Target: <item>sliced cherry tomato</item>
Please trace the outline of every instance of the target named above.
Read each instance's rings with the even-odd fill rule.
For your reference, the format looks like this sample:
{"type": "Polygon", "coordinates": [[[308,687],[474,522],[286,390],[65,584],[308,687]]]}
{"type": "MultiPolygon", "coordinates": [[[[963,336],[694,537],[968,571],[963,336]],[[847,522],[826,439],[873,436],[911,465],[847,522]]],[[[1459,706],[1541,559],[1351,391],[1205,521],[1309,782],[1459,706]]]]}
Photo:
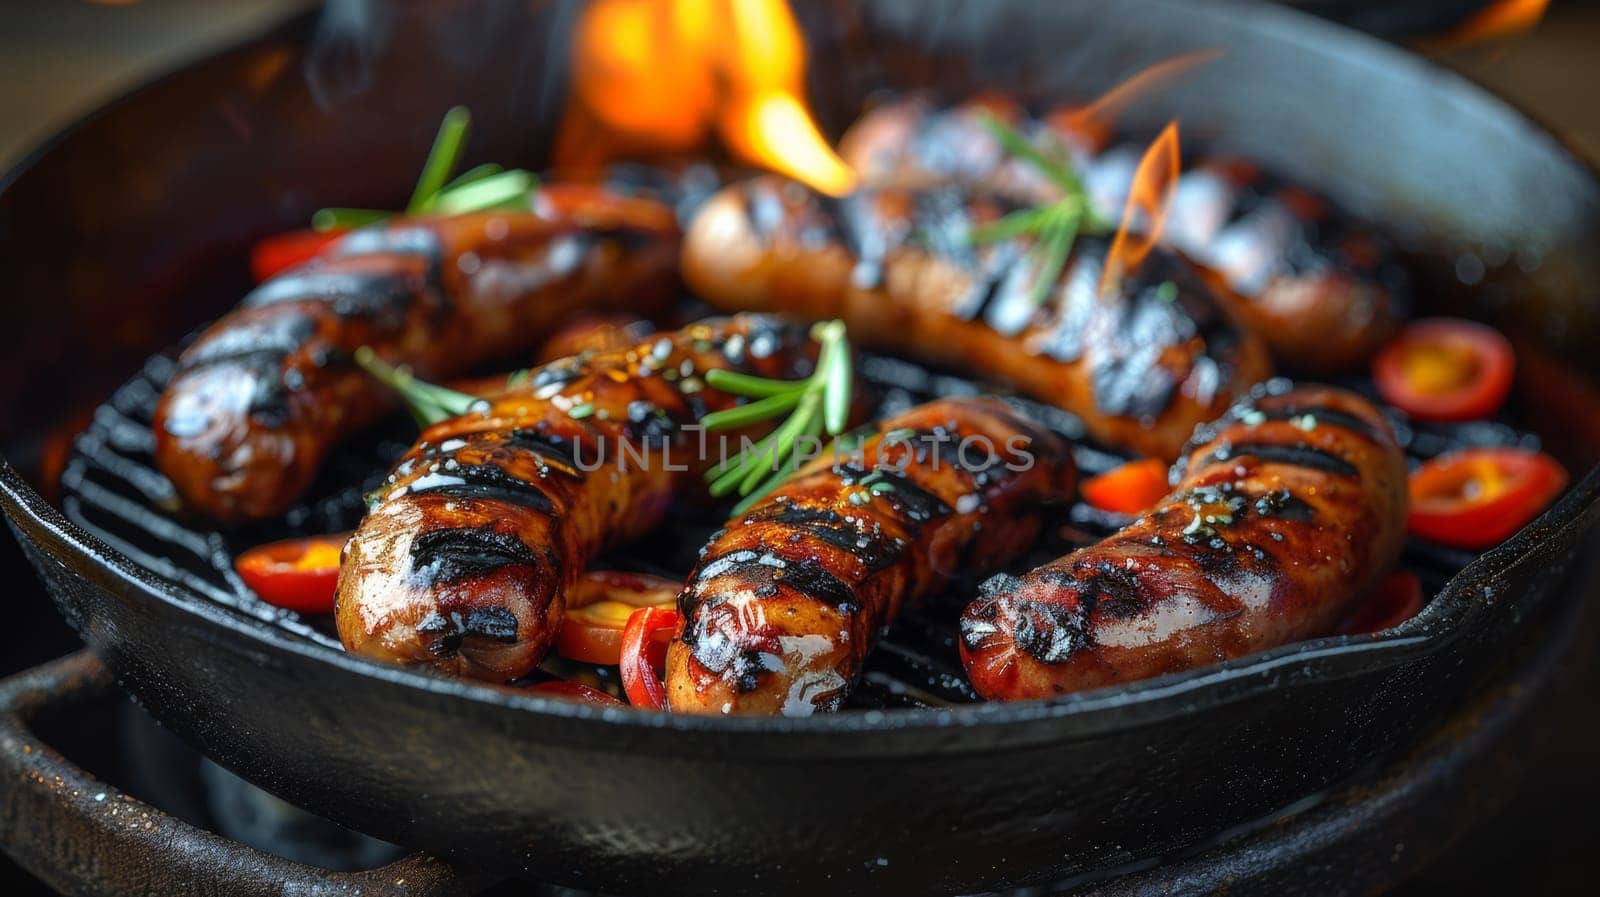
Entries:
{"type": "Polygon", "coordinates": [[[531,686],[529,690],[547,696],[562,698],[596,706],[624,706],[623,702],[607,693],[583,684],[567,680],[558,680],[541,683],[531,686]]]}
{"type": "Polygon", "coordinates": [[[659,632],[665,631],[670,635],[677,627],[680,617],[676,610],[648,607],[638,609],[630,616],[624,629],[620,663],[620,676],[631,705],[661,710],[666,708],[665,689],[653,663],[648,656],[646,642],[659,632]]]}
{"type": "Polygon", "coordinates": [[[1567,486],[1568,476],[1560,464],[1548,455],[1533,450],[1510,448],[1474,448],[1439,456],[1420,466],[1409,479],[1410,507],[1408,529],[1416,536],[1449,545],[1470,549],[1485,548],[1499,543],[1536,517],[1567,486]]]}
{"type": "Polygon", "coordinates": [[[262,282],[284,271],[309,261],[322,253],[328,246],[346,233],[346,229],[335,229],[323,231],[307,229],[285,233],[266,238],[256,243],[252,249],[250,259],[252,274],[257,282],[262,282]]]}
{"type": "Polygon", "coordinates": [[[1391,628],[1415,615],[1421,609],[1423,602],[1421,582],[1415,574],[1409,571],[1397,571],[1390,574],[1381,581],[1358,610],[1338,630],[1344,634],[1362,634],[1376,632],[1391,628]]]}
{"type": "Polygon", "coordinates": [[[241,579],[265,601],[275,606],[307,614],[332,614],[342,551],[351,534],[343,533],[269,543],[246,550],[236,558],[235,567],[241,579]]]}
{"type": "Polygon", "coordinates": [[[1141,459],[1128,462],[1084,481],[1081,486],[1081,493],[1088,503],[1100,509],[1128,514],[1138,514],[1150,509],[1171,491],[1168,481],[1168,469],[1165,463],[1157,459],[1141,459]]]}
{"type": "Polygon", "coordinates": [[[1375,382],[1384,399],[1417,419],[1427,421],[1457,421],[1491,417],[1503,404],[1511,387],[1514,369],[1514,352],[1508,340],[1492,328],[1472,321],[1441,318],[1418,321],[1408,326],[1376,355],[1373,366],[1375,382]]]}
{"type": "MultiPolygon", "coordinates": [[[[590,571],[583,575],[570,595],[556,643],[556,652],[572,660],[603,665],[619,664],[622,647],[622,631],[632,613],[642,607],[674,608],[678,584],[660,577],[611,571],[590,571]]],[[[649,658],[654,666],[663,666],[670,633],[659,633],[649,644],[649,658]]]]}

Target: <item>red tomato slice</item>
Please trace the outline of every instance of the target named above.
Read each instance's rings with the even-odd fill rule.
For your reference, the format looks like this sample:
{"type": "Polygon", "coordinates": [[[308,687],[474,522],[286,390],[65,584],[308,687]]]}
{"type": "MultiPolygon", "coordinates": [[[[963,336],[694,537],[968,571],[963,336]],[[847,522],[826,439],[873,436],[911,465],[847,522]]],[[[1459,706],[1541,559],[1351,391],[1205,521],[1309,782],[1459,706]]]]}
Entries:
{"type": "Polygon", "coordinates": [[[646,641],[658,632],[665,631],[670,635],[678,625],[680,617],[676,610],[648,607],[636,610],[630,617],[624,629],[620,663],[620,676],[630,703],[637,707],[647,707],[658,710],[666,710],[666,698],[664,686],[647,654],[646,641]]]}
{"type": "Polygon", "coordinates": [[[235,567],[240,578],[265,601],[275,606],[307,614],[332,614],[342,551],[351,534],[342,533],[275,542],[248,549],[235,558],[235,567]]]}
{"type": "Polygon", "coordinates": [[[1476,448],[1445,454],[1426,462],[1409,479],[1410,509],[1407,528],[1416,536],[1469,550],[1497,545],[1537,516],[1567,486],[1568,474],[1557,461],[1542,452],[1512,448],[1476,448]]]}
{"type": "Polygon", "coordinates": [[[1457,421],[1490,417],[1502,406],[1511,388],[1514,370],[1514,352],[1508,340],[1492,328],[1472,321],[1441,318],[1418,321],[1408,326],[1376,355],[1372,368],[1376,384],[1384,399],[1417,419],[1427,421],[1457,421]]]}
{"type": "MultiPolygon", "coordinates": [[[[679,584],[661,577],[611,571],[589,571],[582,576],[570,595],[556,642],[556,651],[563,656],[576,661],[605,665],[618,665],[621,655],[623,629],[632,613],[642,607],[674,608],[679,584]]],[[[670,633],[657,633],[648,646],[650,660],[653,666],[663,666],[670,633]]]]}
{"type": "Polygon", "coordinates": [[[1171,491],[1168,481],[1168,469],[1165,463],[1157,459],[1140,459],[1128,462],[1084,481],[1080,488],[1085,501],[1100,509],[1128,514],[1139,514],[1153,507],[1171,491]]]}
{"type": "Polygon", "coordinates": [[[603,691],[572,681],[561,680],[541,683],[531,686],[529,690],[545,696],[562,698],[596,706],[625,706],[622,701],[603,691]]]}
{"type": "Polygon", "coordinates": [[[347,229],[336,229],[321,231],[308,229],[281,234],[266,238],[256,243],[252,249],[250,259],[252,274],[257,282],[263,282],[284,271],[316,258],[332,243],[347,233],[347,229]]]}
{"type": "Polygon", "coordinates": [[[1379,583],[1363,604],[1338,630],[1343,634],[1362,634],[1376,632],[1391,628],[1415,615],[1423,606],[1422,584],[1416,574],[1409,571],[1395,571],[1379,583]]]}

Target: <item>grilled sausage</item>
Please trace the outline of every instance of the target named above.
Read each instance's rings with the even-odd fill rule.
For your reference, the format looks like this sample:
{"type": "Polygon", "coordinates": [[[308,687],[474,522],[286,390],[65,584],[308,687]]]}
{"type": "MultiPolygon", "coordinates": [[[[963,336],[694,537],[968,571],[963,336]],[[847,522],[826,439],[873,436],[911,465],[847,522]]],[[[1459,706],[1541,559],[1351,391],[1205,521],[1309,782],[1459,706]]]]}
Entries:
{"type": "Polygon", "coordinates": [[[1234,408],[1225,418],[1198,431],[1175,490],[1152,512],[1110,537],[1021,576],[998,576],[986,582],[961,617],[960,651],[973,686],[986,698],[1001,700],[1040,698],[1189,669],[1332,631],[1399,557],[1406,514],[1406,470],[1403,455],[1382,415],[1369,402],[1348,392],[1318,386],[1287,390],[1280,386],[1234,408]]]}
{"type": "Polygon", "coordinates": [[[884,421],[858,452],[818,458],[713,537],[678,600],[683,622],[668,650],[666,689],[673,712],[806,715],[838,709],[859,674],[865,657],[905,603],[943,587],[957,574],[990,571],[1027,548],[1040,529],[1045,505],[1068,497],[1076,474],[1067,447],[1055,434],[1019,417],[996,400],[944,400],[926,404],[884,421]]]}
{"type": "MultiPolygon", "coordinates": [[[[1324,374],[1358,367],[1389,337],[1401,316],[1404,275],[1389,243],[1309,191],[1266,177],[1255,166],[1234,159],[1202,159],[1180,176],[1162,236],[1164,242],[1220,272],[1245,300],[1236,313],[1265,338],[1281,364],[1306,373],[1324,374]]],[[[1120,215],[1142,148],[1124,144],[1103,151],[1103,135],[1082,133],[1087,124],[1067,108],[1032,122],[1016,103],[984,97],[941,111],[919,98],[886,104],[865,115],[841,138],[840,153],[871,184],[924,188],[944,182],[977,185],[1031,205],[1059,198],[1059,188],[1030,165],[1008,155],[985,127],[980,112],[993,115],[1024,131],[1049,138],[1075,158],[1096,208],[1115,221],[1120,215]]]]}
{"type": "Polygon", "coordinates": [[[241,307],[214,324],[184,353],[156,411],[157,463],[189,503],[222,522],[238,522],[281,514],[306,490],[331,446],[391,408],[391,395],[351,362],[354,350],[366,343],[389,361],[409,363],[424,377],[441,378],[535,344],[554,326],[578,311],[610,308],[648,313],[674,296],[678,236],[671,209],[654,201],[618,197],[596,187],[552,184],[539,194],[537,211],[409,219],[354,233],[335,244],[318,260],[272,279],[247,296],[241,307]]]}
{"type": "Polygon", "coordinates": [[[705,206],[685,237],[682,267],[685,280],[697,293],[724,310],[781,310],[820,319],[843,318],[857,344],[990,375],[1080,416],[1089,434],[1102,442],[1172,460],[1196,425],[1214,418],[1268,373],[1269,363],[1259,338],[1235,326],[1220,307],[1227,287],[1170,252],[1155,251],[1118,291],[1097,290],[1106,243],[1081,239],[1049,300],[1037,307],[1031,297],[1040,262],[1023,238],[974,247],[969,237],[972,228],[1009,211],[1003,201],[951,191],[872,191],[834,200],[773,176],[728,187],[705,206]]]}
{"type": "Polygon", "coordinates": [[[334,612],[341,639],[351,652],[404,664],[429,664],[445,672],[498,682],[525,675],[541,660],[557,634],[566,594],[589,561],[604,547],[642,535],[661,522],[675,493],[692,480],[701,464],[686,424],[736,401],[703,383],[703,371],[721,368],[783,379],[810,373],[816,350],[804,327],[764,316],[740,316],[695,324],[622,351],[566,359],[540,369],[525,388],[485,402],[483,409],[430,427],[399,463],[344,551],[334,612]]]}
{"type": "Polygon", "coordinates": [[[630,315],[617,313],[608,315],[581,315],[569,324],[558,329],[548,337],[539,350],[537,360],[541,364],[586,353],[600,353],[624,349],[637,344],[657,330],[649,321],[630,315]]]}

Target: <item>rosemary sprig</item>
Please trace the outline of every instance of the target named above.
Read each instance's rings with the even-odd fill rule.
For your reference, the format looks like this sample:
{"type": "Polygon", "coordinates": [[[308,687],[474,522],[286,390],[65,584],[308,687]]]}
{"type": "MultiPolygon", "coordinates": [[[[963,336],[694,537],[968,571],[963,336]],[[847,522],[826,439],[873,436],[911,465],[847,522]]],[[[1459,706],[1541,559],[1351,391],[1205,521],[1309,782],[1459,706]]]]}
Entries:
{"type": "Polygon", "coordinates": [[[1081,176],[1067,157],[1050,155],[993,115],[985,114],[981,122],[1006,152],[1030,163],[1062,191],[1062,198],[1051,203],[1014,212],[998,220],[973,229],[971,236],[974,243],[992,243],[1030,235],[1035,240],[1030,255],[1036,262],[1036,274],[1031,301],[1036,307],[1049,298],[1079,233],[1108,233],[1111,225],[1092,205],[1081,176]]]}
{"type": "MultiPolygon", "coordinates": [[[[470,111],[459,106],[449,110],[445,115],[404,213],[410,215],[427,214],[456,215],[499,208],[526,207],[538,184],[536,175],[521,169],[506,169],[494,164],[479,165],[459,175],[454,175],[470,131],[470,111]]],[[[324,231],[368,226],[385,220],[395,213],[383,210],[331,207],[318,210],[312,218],[313,229],[324,231]]]]}
{"type": "Polygon", "coordinates": [[[394,366],[381,359],[369,346],[361,346],[354,354],[354,361],[375,379],[392,389],[401,396],[419,427],[424,429],[441,421],[464,415],[486,401],[481,397],[464,393],[417,379],[408,366],[394,366]]]}
{"type": "Polygon", "coordinates": [[[799,440],[841,435],[847,426],[852,394],[851,352],[843,322],[836,320],[814,324],[811,335],[821,344],[815,371],[803,380],[779,381],[715,369],[706,372],[705,381],[711,387],[753,400],[743,405],[706,415],[700,423],[709,431],[736,429],[789,414],[778,427],[736,458],[727,459],[706,472],[711,494],[720,497],[736,491],[745,498],[735,507],[734,513],[742,513],[788,477],[798,466],[794,451],[799,440]]]}

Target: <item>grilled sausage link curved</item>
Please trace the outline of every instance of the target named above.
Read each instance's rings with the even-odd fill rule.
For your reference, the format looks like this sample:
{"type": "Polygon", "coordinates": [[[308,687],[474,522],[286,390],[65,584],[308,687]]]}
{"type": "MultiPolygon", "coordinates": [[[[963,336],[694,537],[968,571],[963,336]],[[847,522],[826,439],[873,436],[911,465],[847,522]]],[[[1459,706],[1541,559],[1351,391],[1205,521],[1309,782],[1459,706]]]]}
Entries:
{"type": "Polygon", "coordinates": [[[1307,387],[1266,392],[1197,434],[1176,490],[1148,515],[1106,539],[1018,577],[998,576],[986,582],[961,617],[960,651],[973,686],[986,698],[1001,700],[1040,698],[1184,670],[1331,632],[1400,556],[1406,515],[1405,460],[1384,418],[1367,400],[1332,388],[1307,387]]]}
{"type": "Polygon", "coordinates": [[[807,715],[839,708],[859,674],[867,654],[904,605],[946,585],[956,574],[990,571],[1027,548],[1040,530],[1046,505],[1069,498],[1076,472],[1067,447],[1055,434],[1021,418],[996,400],[945,400],[930,403],[885,420],[858,451],[818,458],[713,537],[678,600],[683,622],[668,651],[666,682],[669,705],[674,712],[807,715]]]}
{"type": "Polygon", "coordinates": [[[1222,309],[1226,286],[1170,252],[1155,251],[1114,297],[1097,291],[1106,242],[1082,239],[1045,304],[1032,300],[1040,263],[1024,238],[974,247],[969,236],[974,227],[1002,216],[1011,208],[1001,201],[949,191],[874,190],[836,201],[779,178],[763,177],[728,188],[707,203],[686,234],[682,265],[685,280],[696,292],[723,310],[781,310],[818,319],[842,318],[858,344],[995,377],[1080,416],[1089,435],[1103,442],[1172,460],[1196,425],[1214,418],[1269,373],[1269,363],[1260,338],[1235,326],[1222,309]]]}
{"type": "MultiPolygon", "coordinates": [[[[1305,189],[1267,177],[1254,166],[1236,159],[1210,158],[1186,168],[1178,182],[1161,240],[1220,272],[1244,299],[1235,314],[1264,337],[1280,363],[1304,373],[1324,374],[1358,367],[1389,337],[1400,319],[1405,274],[1387,241],[1305,189]]],[[[1092,125],[1067,107],[1033,122],[1016,103],[988,95],[948,109],[937,109],[919,97],[885,104],[864,115],[840,140],[840,153],[870,184],[922,188],[946,182],[977,186],[1032,205],[1059,199],[1059,188],[1030,165],[1009,156],[983,124],[983,112],[1026,132],[1049,138],[1076,159],[1096,208],[1114,220],[1120,215],[1142,148],[1126,144],[1104,149],[1105,135],[1085,132],[1092,125]]]]}
{"type": "Polygon", "coordinates": [[[624,198],[587,185],[551,185],[542,190],[533,213],[493,212],[442,218],[401,219],[385,227],[359,231],[335,243],[320,259],[266,282],[208,330],[184,353],[156,411],[156,460],[189,504],[226,523],[269,517],[287,510],[306,491],[329,448],[391,408],[390,393],[352,363],[353,351],[365,343],[391,362],[411,364],[423,377],[442,378],[535,344],[554,326],[581,310],[623,309],[648,314],[671,299],[675,291],[678,236],[671,209],[652,200],[624,198]]]}
{"type": "Polygon", "coordinates": [[[341,640],[351,652],[404,664],[426,664],[463,676],[502,682],[526,674],[541,660],[557,634],[567,592],[589,561],[605,546],[637,537],[661,522],[674,495],[702,466],[686,425],[737,400],[703,384],[703,371],[719,367],[767,377],[789,378],[809,373],[817,350],[801,325],[753,314],[703,322],[623,350],[571,358],[540,368],[526,387],[486,402],[483,410],[437,424],[403,457],[344,551],[334,612],[341,640]]]}

